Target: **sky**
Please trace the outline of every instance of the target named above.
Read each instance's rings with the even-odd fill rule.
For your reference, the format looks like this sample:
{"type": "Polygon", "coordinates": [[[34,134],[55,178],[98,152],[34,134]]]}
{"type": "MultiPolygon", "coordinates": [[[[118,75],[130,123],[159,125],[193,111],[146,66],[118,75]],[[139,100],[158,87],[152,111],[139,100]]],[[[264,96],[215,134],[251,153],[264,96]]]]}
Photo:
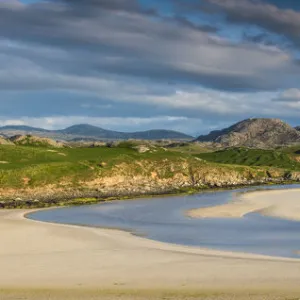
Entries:
{"type": "Polygon", "coordinates": [[[181,131],[195,136],[228,126],[240,120],[252,117],[280,118],[294,126],[300,125],[300,1],[292,0],[43,0],[0,0],[0,125],[27,125],[52,129],[58,129],[77,124],[87,123],[108,129],[122,131],[137,131],[162,128],[181,131]]]}

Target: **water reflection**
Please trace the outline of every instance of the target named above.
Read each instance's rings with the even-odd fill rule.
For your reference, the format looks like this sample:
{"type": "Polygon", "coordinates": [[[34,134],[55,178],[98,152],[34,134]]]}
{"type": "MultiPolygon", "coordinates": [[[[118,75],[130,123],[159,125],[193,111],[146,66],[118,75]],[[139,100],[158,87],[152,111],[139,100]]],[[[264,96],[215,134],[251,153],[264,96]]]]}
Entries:
{"type": "MultiPolygon", "coordinates": [[[[224,204],[230,200],[238,193],[258,189],[253,187],[231,191],[209,192],[195,195],[174,197],[109,202],[91,206],[84,206],[46,210],[30,214],[29,218],[42,221],[113,228],[124,229],[151,239],[172,243],[233,251],[256,253],[276,256],[299,257],[295,252],[300,249],[300,222],[261,216],[255,213],[249,214],[240,219],[192,219],[186,216],[185,212],[190,209],[224,204]]],[[[288,186],[262,187],[259,189],[274,189],[299,188],[300,186],[288,186]]]]}

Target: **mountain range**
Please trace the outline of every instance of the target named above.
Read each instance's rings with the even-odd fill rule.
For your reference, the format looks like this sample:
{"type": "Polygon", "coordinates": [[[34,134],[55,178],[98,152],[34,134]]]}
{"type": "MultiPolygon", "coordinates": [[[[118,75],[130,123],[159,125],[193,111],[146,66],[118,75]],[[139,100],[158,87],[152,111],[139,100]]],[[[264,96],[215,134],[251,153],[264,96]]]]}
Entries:
{"type": "Polygon", "coordinates": [[[43,137],[52,138],[60,140],[98,140],[102,139],[121,140],[133,139],[154,140],[164,139],[181,140],[191,140],[195,137],[179,132],[170,130],[153,130],[137,132],[121,132],[109,130],[87,124],[79,124],[64,129],[58,130],[48,130],[46,129],[20,125],[11,125],[0,127],[0,133],[4,136],[25,135],[29,134],[43,137]]]}
{"type": "Polygon", "coordinates": [[[239,122],[227,128],[219,130],[213,131],[206,135],[202,135],[195,139],[191,136],[180,132],[169,130],[153,130],[137,132],[122,132],[107,130],[99,127],[86,124],[75,125],[61,130],[50,130],[26,126],[8,126],[0,127],[0,135],[4,138],[16,135],[31,135],[59,140],[72,141],[78,141],[83,140],[87,141],[108,140],[125,140],[129,139],[146,140],[162,140],[162,139],[191,141],[203,143],[209,143],[213,145],[217,145],[223,147],[235,147],[264,148],[273,148],[279,146],[283,146],[300,143],[300,127],[293,127],[279,119],[257,118],[251,118],[239,122]]]}

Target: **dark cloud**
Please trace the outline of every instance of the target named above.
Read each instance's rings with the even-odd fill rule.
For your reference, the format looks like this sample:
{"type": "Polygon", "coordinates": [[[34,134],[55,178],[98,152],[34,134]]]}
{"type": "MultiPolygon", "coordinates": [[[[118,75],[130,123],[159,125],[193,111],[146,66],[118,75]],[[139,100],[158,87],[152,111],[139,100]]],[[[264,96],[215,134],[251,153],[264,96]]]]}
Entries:
{"type": "MultiPolygon", "coordinates": [[[[105,74],[131,76],[135,78],[177,83],[188,82],[214,88],[230,90],[260,90],[292,87],[295,82],[294,75],[300,74],[300,68],[294,64],[293,59],[281,53],[271,53],[258,47],[245,45],[235,45],[209,34],[217,32],[214,27],[203,25],[196,25],[183,16],[164,17],[154,14],[150,16],[133,0],[122,0],[55,1],[23,6],[19,1],[14,0],[10,2],[0,2],[0,36],[6,40],[25,44],[27,49],[12,46],[0,48],[0,54],[10,57],[12,63],[16,58],[19,63],[26,61],[24,68],[35,67],[35,72],[43,73],[38,79],[30,82],[30,76],[17,76],[12,83],[9,76],[2,81],[0,88],[27,88],[32,88],[35,81],[39,88],[55,85],[58,80],[47,78],[54,73],[96,78],[105,74]],[[279,70],[285,77],[284,81],[275,73],[279,70]],[[48,77],[44,73],[50,72],[48,77]]],[[[62,88],[64,80],[57,86],[62,88]]],[[[71,88],[68,83],[65,88],[71,88]]],[[[78,85],[77,80],[74,85],[78,85]]]]}
{"type": "Polygon", "coordinates": [[[265,32],[264,32],[257,34],[252,34],[248,32],[244,32],[243,36],[243,40],[249,42],[257,44],[262,44],[268,46],[275,46],[283,49],[284,48],[291,48],[292,46],[286,39],[282,38],[274,37],[274,35],[269,34],[265,32]]]}
{"type": "MultiPolygon", "coordinates": [[[[215,26],[209,25],[199,25],[194,23],[190,21],[185,17],[183,16],[177,15],[170,18],[168,19],[171,21],[177,22],[180,25],[186,26],[192,28],[190,29],[194,29],[199,30],[203,32],[214,33],[218,32],[219,28],[215,26]]],[[[165,20],[168,18],[164,18],[165,20]]]]}
{"type": "Polygon", "coordinates": [[[121,11],[119,10],[128,11],[134,11],[134,12],[143,10],[141,6],[139,4],[137,0],[83,0],[85,1],[79,0],[55,0],[52,2],[58,2],[70,5],[70,7],[77,8],[79,7],[82,11],[82,9],[92,11],[90,10],[99,9],[105,9],[114,10],[121,11]]]}
{"type": "Polygon", "coordinates": [[[261,1],[247,0],[203,0],[204,4],[200,7],[210,13],[214,13],[218,12],[226,15],[227,21],[234,23],[246,23],[261,27],[269,31],[279,35],[282,35],[298,46],[300,45],[300,12],[290,9],[282,9],[271,3],[261,1]]]}

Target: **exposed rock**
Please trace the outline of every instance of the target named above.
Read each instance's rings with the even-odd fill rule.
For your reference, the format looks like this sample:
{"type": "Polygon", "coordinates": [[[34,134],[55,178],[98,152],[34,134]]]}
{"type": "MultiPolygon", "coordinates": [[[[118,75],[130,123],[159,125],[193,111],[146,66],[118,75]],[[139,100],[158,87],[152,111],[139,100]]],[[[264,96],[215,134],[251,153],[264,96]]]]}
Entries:
{"type": "Polygon", "coordinates": [[[8,139],[4,137],[0,136],[0,145],[14,145],[14,143],[13,143],[8,139]]]}
{"type": "Polygon", "coordinates": [[[140,153],[145,153],[150,151],[152,149],[146,145],[139,145],[133,148],[135,149],[140,153]]]}
{"type": "Polygon", "coordinates": [[[64,144],[51,139],[28,135],[18,135],[10,138],[10,141],[17,145],[32,146],[51,147],[56,148],[60,148],[64,147],[64,144]]]}
{"type": "Polygon", "coordinates": [[[292,172],[288,174],[287,173],[286,178],[289,180],[296,181],[300,181],[300,172],[292,172]]]}
{"type": "Polygon", "coordinates": [[[242,146],[254,148],[272,148],[278,146],[290,145],[296,143],[300,143],[300,132],[290,126],[284,122],[278,119],[258,119],[248,119],[235,124],[228,128],[217,131],[213,131],[209,134],[205,136],[201,136],[195,141],[202,142],[211,142],[220,144],[224,147],[231,147],[242,146]]]}
{"type": "Polygon", "coordinates": [[[102,162],[98,164],[99,167],[104,168],[108,165],[107,164],[106,162],[102,162]]]}

